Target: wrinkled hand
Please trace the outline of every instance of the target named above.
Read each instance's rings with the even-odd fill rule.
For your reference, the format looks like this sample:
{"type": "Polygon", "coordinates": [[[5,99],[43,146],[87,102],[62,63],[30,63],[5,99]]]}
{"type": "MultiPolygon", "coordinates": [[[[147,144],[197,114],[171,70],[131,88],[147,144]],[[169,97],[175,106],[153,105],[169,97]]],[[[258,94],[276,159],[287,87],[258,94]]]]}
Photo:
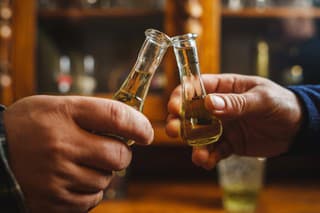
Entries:
{"type": "Polygon", "coordinates": [[[25,196],[27,208],[32,212],[86,212],[100,202],[103,195],[103,191],[108,185],[112,176],[112,172],[126,168],[131,160],[131,151],[124,143],[113,138],[101,137],[90,132],[95,132],[118,135],[123,137],[132,139],[139,144],[149,144],[153,139],[153,130],[149,121],[141,113],[122,103],[111,100],[70,96],[63,97],[45,96],[33,96],[19,101],[7,109],[4,114],[4,118],[9,148],[9,163],[20,185],[25,196]]]}
{"type": "MultiPolygon", "coordinates": [[[[194,163],[207,169],[211,169],[216,165],[218,161],[234,153],[241,155],[267,157],[274,156],[286,152],[298,131],[301,125],[302,119],[302,111],[298,100],[294,93],[264,78],[232,74],[223,74],[219,75],[203,75],[204,85],[208,94],[205,99],[205,106],[214,115],[222,120],[224,131],[221,140],[214,144],[200,148],[194,148],[192,158],[194,163]]],[[[166,128],[167,134],[173,137],[179,136],[180,126],[179,114],[181,102],[181,88],[179,85],[172,94],[168,104],[169,116],[166,128]]]]}

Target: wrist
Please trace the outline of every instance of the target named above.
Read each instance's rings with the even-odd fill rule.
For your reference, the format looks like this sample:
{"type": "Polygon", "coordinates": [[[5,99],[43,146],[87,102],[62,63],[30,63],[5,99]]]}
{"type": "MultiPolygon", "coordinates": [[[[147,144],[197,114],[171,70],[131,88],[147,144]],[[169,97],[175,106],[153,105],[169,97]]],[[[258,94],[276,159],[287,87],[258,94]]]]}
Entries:
{"type": "Polygon", "coordinates": [[[24,199],[21,189],[14,176],[9,165],[8,160],[8,146],[6,138],[3,116],[4,109],[6,108],[2,105],[0,105],[0,181],[1,179],[0,186],[0,211],[6,212],[19,213],[25,212],[24,199]]]}

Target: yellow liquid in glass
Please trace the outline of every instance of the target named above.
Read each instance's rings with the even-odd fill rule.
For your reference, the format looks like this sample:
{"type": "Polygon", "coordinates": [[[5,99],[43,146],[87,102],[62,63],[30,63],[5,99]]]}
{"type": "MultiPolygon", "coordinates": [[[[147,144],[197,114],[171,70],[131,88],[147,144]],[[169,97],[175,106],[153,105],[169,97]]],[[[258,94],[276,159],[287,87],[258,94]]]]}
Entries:
{"type": "Polygon", "coordinates": [[[182,109],[183,113],[182,120],[181,131],[183,140],[187,142],[190,146],[201,146],[213,143],[217,141],[220,137],[222,133],[222,125],[220,120],[216,118],[208,111],[206,109],[204,105],[204,97],[196,97],[191,100],[185,100],[182,109]]]}
{"type": "MultiPolygon", "coordinates": [[[[129,74],[129,76],[118,91],[115,94],[113,98],[114,99],[124,103],[136,109],[142,113],[145,98],[149,88],[150,82],[152,76],[150,72],[135,71],[129,74]]],[[[134,141],[117,136],[113,136],[125,142],[130,146],[134,144],[134,141]]]]}
{"type": "Polygon", "coordinates": [[[223,202],[225,208],[228,212],[235,213],[254,213],[256,208],[258,198],[259,190],[260,189],[234,189],[230,188],[232,189],[224,189],[223,202]]]}

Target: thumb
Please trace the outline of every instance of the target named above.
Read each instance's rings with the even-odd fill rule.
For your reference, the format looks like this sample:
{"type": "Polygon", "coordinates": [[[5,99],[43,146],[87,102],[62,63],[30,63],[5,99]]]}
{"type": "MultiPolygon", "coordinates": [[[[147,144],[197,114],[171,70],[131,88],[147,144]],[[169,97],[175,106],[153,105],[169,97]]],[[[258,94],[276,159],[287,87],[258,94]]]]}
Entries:
{"type": "Polygon", "coordinates": [[[257,110],[257,103],[258,103],[255,97],[247,93],[243,93],[245,94],[210,94],[206,96],[205,101],[205,107],[214,114],[220,117],[229,118],[234,118],[239,117],[250,114],[251,113],[255,111],[253,110],[257,110]]]}
{"type": "Polygon", "coordinates": [[[137,143],[144,144],[150,144],[153,139],[154,133],[151,124],[147,118],[142,114],[133,108],[123,103],[113,100],[90,97],[78,97],[74,96],[69,98],[72,98],[72,117],[81,128],[102,134],[111,134],[126,138],[135,140],[137,143]]]}

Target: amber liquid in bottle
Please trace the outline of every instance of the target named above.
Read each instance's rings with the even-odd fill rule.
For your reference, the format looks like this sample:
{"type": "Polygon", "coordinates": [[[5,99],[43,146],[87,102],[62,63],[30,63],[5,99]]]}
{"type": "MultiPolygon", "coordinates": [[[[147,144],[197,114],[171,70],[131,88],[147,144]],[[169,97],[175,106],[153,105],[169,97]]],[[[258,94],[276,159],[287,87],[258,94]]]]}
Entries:
{"type": "Polygon", "coordinates": [[[222,126],[221,121],[212,115],[204,106],[204,98],[206,94],[201,78],[200,73],[199,63],[195,41],[196,35],[192,34],[187,34],[185,35],[179,36],[172,38],[172,41],[177,62],[179,70],[181,85],[182,83],[182,96],[181,135],[183,140],[191,146],[201,146],[217,142],[222,134],[222,126]]]}
{"type": "Polygon", "coordinates": [[[194,146],[204,145],[209,144],[215,142],[220,138],[222,131],[221,124],[220,120],[217,119],[210,114],[206,109],[204,105],[204,101],[203,97],[195,97],[191,100],[186,100],[182,108],[182,124],[181,129],[182,137],[186,140],[189,145],[194,146]]]}
{"type": "MultiPolygon", "coordinates": [[[[140,50],[138,57],[134,66],[126,79],[121,86],[118,91],[114,93],[113,99],[124,103],[132,107],[141,112],[143,111],[144,102],[148,92],[152,78],[162,59],[167,49],[171,44],[170,38],[163,33],[153,29],[149,29],[145,31],[146,38],[140,50]]],[[[126,170],[114,172],[114,176],[113,180],[110,185],[105,191],[105,195],[108,199],[115,198],[119,198],[124,197],[123,186],[125,180],[126,170]]],[[[124,142],[129,146],[134,145],[134,140],[125,138],[117,135],[109,135],[107,136],[116,138],[124,142]]]]}
{"type": "MultiPolygon", "coordinates": [[[[120,101],[142,112],[145,99],[147,95],[151,82],[152,78],[162,59],[167,49],[171,44],[170,38],[165,34],[159,31],[153,29],[149,29],[145,31],[146,38],[141,48],[136,62],[133,68],[129,74],[127,78],[123,83],[118,91],[114,94],[113,99],[120,101]]],[[[129,145],[135,144],[133,140],[127,139],[117,136],[115,137],[124,141],[129,145]]]]}
{"type": "Polygon", "coordinates": [[[144,91],[147,91],[149,86],[150,86],[150,82],[152,75],[150,72],[136,71],[132,72],[121,88],[121,89],[116,92],[113,98],[114,99],[122,102],[130,106],[131,106],[140,111],[142,111],[145,97],[146,96],[146,92],[144,91]]]}

